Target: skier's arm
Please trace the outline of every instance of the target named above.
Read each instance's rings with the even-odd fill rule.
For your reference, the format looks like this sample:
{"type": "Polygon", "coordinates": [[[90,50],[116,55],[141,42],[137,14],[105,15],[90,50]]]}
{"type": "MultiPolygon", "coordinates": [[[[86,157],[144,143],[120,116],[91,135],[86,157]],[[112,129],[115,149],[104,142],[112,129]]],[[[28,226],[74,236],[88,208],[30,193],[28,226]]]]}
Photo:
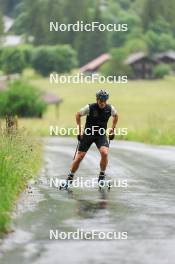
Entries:
{"type": "Polygon", "coordinates": [[[89,113],[89,105],[86,105],[86,106],[80,109],[80,110],[76,115],[76,121],[79,131],[79,135],[82,135],[81,121],[81,117],[84,116],[88,115],[89,113]]]}
{"type": "Polygon", "coordinates": [[[112,116],[112,131],[113,129],[113,132],[116,127],[118,120],[118,114],[114,114],[116,115],[112,116]]]}
{"type": "Polygon", "coordinates": [[[114,106],[111,105],[111,109],[112,123],[112,129],[111,129],[113,132],[116,127],[118,120],[118,115],[117,111],[114,107],[114,106]]]}
{"type": "Polygon", "coordinates": [[[118,119],[118,114],[116,110],[113,106],[111,106],[111,110],[112,122],[112,126],[110,130],[109,131],[109,139],[112,140],[114,139],[115,135],[115,129],[117,125],[118,119]]]}
{"type": "Polygon", "coordinates": [[[76,115],[76,122],[78,127],[79,133],[80,136],[82,132],[81,129],[81,115],[79,111],[76,115]]]}

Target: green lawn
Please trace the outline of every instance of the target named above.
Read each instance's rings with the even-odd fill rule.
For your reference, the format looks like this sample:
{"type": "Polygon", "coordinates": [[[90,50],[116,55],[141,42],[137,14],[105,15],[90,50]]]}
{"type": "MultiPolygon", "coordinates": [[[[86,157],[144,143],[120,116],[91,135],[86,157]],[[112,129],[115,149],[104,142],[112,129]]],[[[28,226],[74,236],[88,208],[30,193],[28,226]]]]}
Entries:
{"type": "Polygon", "coordinates": [[[33,78],[33,75],[28,75],[26,78],[30,79],[30,82],[41,89],[52,92],[63,98],[64,102],[61,104],[58,119],[56,116],[54,107],[50,107],[42,120],[21,120],[22,124],[42,135],[49,135],[49,125],[57,125],[61,127],[70,127],[75,126],[75,114],[80,108],[88,103],[91,103],[95,101],[95,94],[98,89],[103,88],[107,89],[110,94],[110,98],[109,103],[113,104],[117,109],[119,114],[119,120],[118,127],[124,127],[128,128],[128,135],[124,137],[126,139],[158,144],[175,144],[175,134],[174,136],[175,126],[175,77],[168,77],[164,80],[148,81],[129,81],[128,84],[91,84],[67,84],[63,85],[57,84],[50,84],[48,79],[38,77],[33,78]]]}

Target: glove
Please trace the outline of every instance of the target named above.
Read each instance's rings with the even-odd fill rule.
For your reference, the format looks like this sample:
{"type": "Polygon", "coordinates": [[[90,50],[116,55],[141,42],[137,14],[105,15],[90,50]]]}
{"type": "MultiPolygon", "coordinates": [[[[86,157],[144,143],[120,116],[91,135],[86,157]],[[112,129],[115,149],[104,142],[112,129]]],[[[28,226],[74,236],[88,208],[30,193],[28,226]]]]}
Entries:
{"type": "Polygon", "coordinates": [[[82,137],[82,135],[77,135],[77,140],[80,141],[81,141],[82,137]]]}
{"type": "Polygon", "coordinates": [[[114,134],[110,134],[109,136],[109,140],[113,140],[115,136],[114,134]]]}
{"type": "Polygon", "coordinates": [[[109,131],[109,135],[108,133],[109,136],[109,140],[113,140],[115,136],[114,129],[111,128],[109,131]]]}

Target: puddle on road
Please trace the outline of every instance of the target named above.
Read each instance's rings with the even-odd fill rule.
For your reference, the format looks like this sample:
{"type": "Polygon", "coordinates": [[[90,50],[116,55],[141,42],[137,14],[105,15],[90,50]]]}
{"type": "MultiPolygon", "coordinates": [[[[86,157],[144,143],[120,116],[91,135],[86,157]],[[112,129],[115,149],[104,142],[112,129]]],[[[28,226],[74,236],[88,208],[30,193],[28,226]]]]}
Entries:
{"type": "MultiPolygon", "coordinates": [[[[21,264],[70,263],[123,263],[122,260],[125,259],[126,263],[136,264],[140,258],[139,264],[154,263],[166,263],[170,264],[165,256],[169,255],[169,257],[174,258],[175,254],[172,249],[174,244],[175,236],[174,232],[175,228],[175,223],[174,218],[175,210],[174,195],[171,191],[172,187],[172,178],[175,172],[175,168],[171,162],[164,161],[160,161],[151,157],[146,158],[139,156],[140,163],[137,166],[137,157],[131,156],[119,155],[121,151],[112,150],[112,156],[109,171],[112,177],[123,178],[126,174],[129,184],[128,189],[120,188],[112,188],[111,191],[99,192],[98,188],[90,189],[75,188],[72,192],[60,191],[56,188],[50,188],[48,184],[49,177],[57,176],[61,177],[66,173],[64,164],[69,164],[70,158],[66,153],[72,153],[74,148],[72,140],[68,146],[65,154],[61,155],[63,147],[65,151],[64,143],[58,140],[54,144],[54,148],[52,141],[46,146],[45,166],[36,184],[33,185],[34,192],[24,204],[19,203],[18,208],[20,213],[15,215],[13,223],[14,232],[5,239],[1,247],[0,263],[5,264],[21,264]],[[128,232],[128,240],[102,241],[72,240],[68,241],[60,240],[49,240],[49,229],[67,232],[75,231],[78,229],[85,231],[97,230],[106,232],[110,231],[114,232],[128,232]],[[145,170],[141,170],[141,166],[145,166],[145,170]],[[167,164],[165,172],[165,164],[167,164]]],[[[90,177],[95,177],[98,170],[98,155],[92,150],[86,160],[82,165],[78,174],[86,179],[90,177]],[[89,167],[89,159],[91,163],[89,167]]]]}

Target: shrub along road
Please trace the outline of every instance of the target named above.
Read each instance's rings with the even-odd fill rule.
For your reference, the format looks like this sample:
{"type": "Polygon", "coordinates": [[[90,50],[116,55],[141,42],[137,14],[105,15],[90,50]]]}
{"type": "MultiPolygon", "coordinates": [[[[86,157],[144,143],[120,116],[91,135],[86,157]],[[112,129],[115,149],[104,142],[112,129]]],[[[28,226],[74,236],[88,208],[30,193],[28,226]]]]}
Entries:
{"type": "Polygon", "coordinates": [[[15,205],[19,195],[26,187],[28,182],[32,177],[36,176],[41,165],[41,158],[42,154],[40,142],[34,138],[24,130],[20,130],[16,133],[12,135],[7,133],[0,130],[0,237],[6,232],[8,232],[11,218],[11,213],[15,205]]]}

